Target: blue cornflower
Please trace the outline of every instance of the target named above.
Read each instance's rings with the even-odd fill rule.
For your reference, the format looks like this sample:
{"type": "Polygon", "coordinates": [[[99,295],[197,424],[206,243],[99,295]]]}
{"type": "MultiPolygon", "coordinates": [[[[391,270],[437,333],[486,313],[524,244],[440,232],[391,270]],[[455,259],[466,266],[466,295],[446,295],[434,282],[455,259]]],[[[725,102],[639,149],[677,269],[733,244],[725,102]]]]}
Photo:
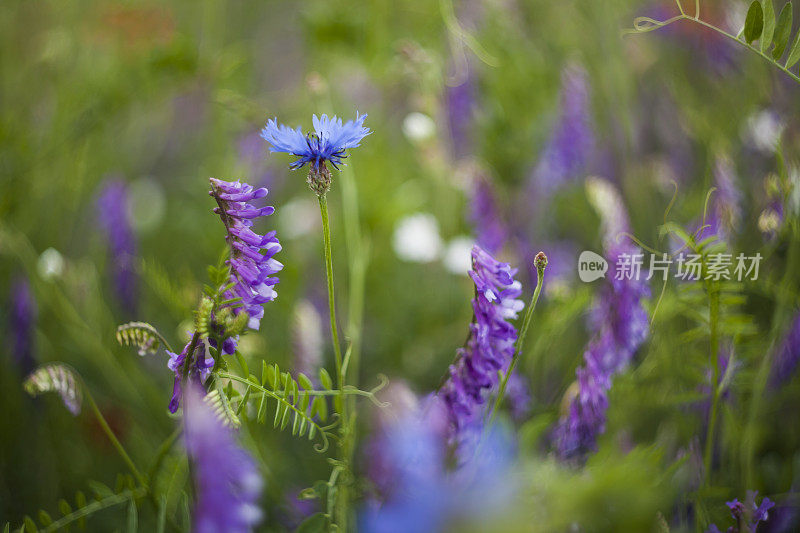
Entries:
{"type": "Polygon", "coordinates": [[[270,119],[260,134],[270,145],[270,152],[282,152],[292,154],[299,158],[289,165],[291,169],[300,168],[307,164],[311,164],[314,170],[319,170],[326,162],[330,162],[337,170],[345,157],[345,149],[358,147],[363,138],[371,133],[370,129],[362,125],[367,116],[357,114],[356,119],[345,123],[337,116],[329,117],[323,113],[320,118],[313,114],[312,121],[315,131],[304,135],[299,127],[295,129],[277,123],[277,119],[270,119]]]}

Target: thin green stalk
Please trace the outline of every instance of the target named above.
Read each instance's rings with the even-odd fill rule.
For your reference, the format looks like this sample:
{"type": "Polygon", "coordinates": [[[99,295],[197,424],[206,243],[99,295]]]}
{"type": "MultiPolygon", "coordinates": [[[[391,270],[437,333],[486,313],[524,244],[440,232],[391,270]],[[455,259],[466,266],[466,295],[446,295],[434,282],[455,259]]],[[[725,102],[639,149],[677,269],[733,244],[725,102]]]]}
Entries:
{"type": "Polygon", "coordinates": [[[533,314],[539,298],[543,284],[544,276],[544,266],[537,266],[537,283],[531,301],[525,314],[517,342],[515,351],[508,369],[505,373],[501,382],[496,399],[490,414],[490,420],[489,425],[491,426],[502,402],[506,389],[509,378],[523,352],[524,343],[532,318],[533,314]]]}
{"type": "Polygon", "coordinates": [[[707,289],[709,300],[710,342],[710,358],[713,366],[712,389],[712,400],[704,452],[704,486],[710,485],[710,479],[714,446],[716,420],[718,415],[719,391],[718,385],[720,372],[718,355],[719,351],[719,286],[713,283],[707,283],[707,289]]]}
{"type": "Polygon", "coordinates": [[[100,411],[93,397],[87,387],[83,386],[89,404],[92,411],[104,432],[137,481],[143,488],[147,489],[148,485],[147,479],[141,474],[128,454],[108,424],[106,420],[100,411]]]}
{"type": "MultiPolygon", "coordinates": [[[[347,459],[351,449],[349,442],[349,435],[352,429],[344,394],[345,380],[344,370],[335,311],[335,296],[333,276],[331,237],[326,195],[318,195],[323,228],[324,249],[328,294],[330,324],[335,357],[339,394],[339,411],[342,417],[341,432],[341,468],[343,472],[347,472],[347,459]]],[[[350,500],[349,489],[346,482],[338,485],[337,490],[335,521],[340,531],[346,532],[349,515],[349,504],[350,500]]]]}
{"type": "Polygon", "coordinates": [[[330,325],[334,350],[336,369],[339,389],[342,391],[344,384],[343,364],[335,311],[335,303],[331,244],[330,227],[327,204],[327,200],[325,195],[318,195],[320,209],[323,227],[324,251],[326,270],[329,309],[330,325]]]}

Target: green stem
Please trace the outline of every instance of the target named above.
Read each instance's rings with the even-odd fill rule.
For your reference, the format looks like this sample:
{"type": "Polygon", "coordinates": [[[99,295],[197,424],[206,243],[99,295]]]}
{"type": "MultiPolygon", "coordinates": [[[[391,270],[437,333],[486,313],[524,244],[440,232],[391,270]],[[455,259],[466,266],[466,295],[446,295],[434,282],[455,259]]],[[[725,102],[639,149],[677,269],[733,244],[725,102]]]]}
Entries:
{"type": "Polygon", "coordinates": [[[704,458],[704,485],[708,486],[710,482],[716,423],[718,414],[719,388],[718,384],[720,371],[719,364],[719,333],[718,329],[719,317],[719,288],[717,284],[707,283],[707,289],[709,300],[710,340],[710,357],[713,368],[712,386],[712,400],[705,445],[704,458]]]}
{"type": "Polygon", "coordinates": [[[343,363],[336,319],[332,258],[330,228],[326,196],[322,195],[318,197],[323,227],[324,251],[326,270],[329,309],[330,325],[335,358],[335,362],[339,389],[342,390],[344,385],[343,363]]]}
{"type": "Polygon", "coordinates": [[[143,488],[147,489],[148,483],[144,476],[141,474],[128,454],[108,424],[106,420],[100,411],[93,397],[86,386],[83,387],[91,409],[104,432],[137,481],[143,488]]]}
{"type": "Polygon", "coordinates": [[[509,378],[523,352],[524,343],[532,318],[533,314],[539,298],[543,284],[544,276],[544,268],[537,268],[537,283],[530,303],[524,317],[522,327],[518,338],[514,355],[508,369],[503,376],[494,405],[490,413],[491,414],[489,425],[491,426],[502,402],[506,389],[509,378]]]}

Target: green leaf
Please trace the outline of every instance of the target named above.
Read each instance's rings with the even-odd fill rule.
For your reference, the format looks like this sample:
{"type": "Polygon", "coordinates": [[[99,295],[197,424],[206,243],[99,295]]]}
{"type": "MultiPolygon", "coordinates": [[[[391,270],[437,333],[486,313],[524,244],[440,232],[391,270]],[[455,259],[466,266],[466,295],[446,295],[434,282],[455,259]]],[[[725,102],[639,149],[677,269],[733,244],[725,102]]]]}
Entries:
{"type": "Polygon", "coordinates": [[[10,523],[7,522],[4,527],[3,533],[10,533],[10,523]]]}
{"type": "Polygon", "coordinates": [[[72,509],[70,505],[66,500],[62,499],[61,499],[58,504],[59,510],[61,514],[65,516],[71,513],[72,509]]]}
{"type": "Polygon", "coordinates": [[[136,533],[138,530],[138,514],[135,502],[133,498],[131,498],[128,507],[127,526],[129,533],[136,533]]]}
{"type": "Polygon", "coordinates": [[[159,501],[158,509],[157,526],[156,533],[164,533],[165,529],[166,518],[167,504],[167,499],[165,495],[162,495],[159,501]]]}
{"type": "Polygon", "coordinates": [[[246,360],[242,354],[237,350],[235,353],[237,361],[239,365],[242,370],[244,376],[249,376],[249,369],[246,360]]]}
{"type": "Polygon", "coordinates": [[[787,60],[785,64],[785,68],[789,69],[797,63],[800,58],[800,29],[798,31],[789,52],[787,60]]]}
{"type": "Polygon", "coordinates": [[[23,520],[24,528],[24,532],[35,533],[39,531],[35,523],[31,517],[26,515],[23,520]]]}
{"type": "MultiPolygon", "coordinates": [[[[114,491],[113,491],[106,485],[100,482],[92,480],[89,480],[87,483],[91,489],[99,499],[105,498],[114,495],[114,491]]],[[[84,506],[79,504],[79,508],[80,507],[84,506]]],[[[84,504],[85,506],[85,499],[84,504]]]]}
{"type": "Polygon", "coordinates": [[[265,360],[262,360],[262,366],[261,385],[264,386],[267,382],[271,383],[272,381],[270,371],[273,370],[271,366],[268,366],[265,360]]]}
{"type": "Polygon", "coordinates": [[[47,512],[43,510],[39,510],[38,515],[39,521],[42,525],[46,527],[52,524],[53,521],[51,517],[47,512]]]}
{"type": "Polygon", "coordinates": [[[748,10],[745,21],[744,32],[745,42],[751,43],[759,38],[762,34],[764,22],[762,6],[758,0],[753,0],[748,10]]]}
{"type": "Polygon", "coordinates": [[[322,367],[319,372],[320,382],[324,388],[328,390],[332,390],[332,381],[330,376],[327,371],[322,367]]]}
{"type": "Polygon", "coordinates": [[[791,34],[793,13],[792,6],[792,2],[788,2],[784,6],[779,15],[773,38],[775,46],[772,52],[772,56],[776,61],[783,55],[789,40],[791,34]]]}
{"type": "Polygon", "coordinates": [[[307,390],[309,390],[313,389],[313,385],[311,381],[305,374],[301,373],[299,373],[297,380],[302,387],[307,390]]]}
{"type": "Polygon", "coordinates": [[[764,24],[763,25],[763,32],[761,37],[760,46],[762,52],[765,54],[772,42],[772,39],[775,28],[775,14],[772,0],[764,0],[763,11],[764,24]]]}
{"type": "Polygon", "coordinates": [[[327,519],[324,513],[316,513],[302,522],[295,531],[295,533],[323,533],[327,531],[327,519]]]}

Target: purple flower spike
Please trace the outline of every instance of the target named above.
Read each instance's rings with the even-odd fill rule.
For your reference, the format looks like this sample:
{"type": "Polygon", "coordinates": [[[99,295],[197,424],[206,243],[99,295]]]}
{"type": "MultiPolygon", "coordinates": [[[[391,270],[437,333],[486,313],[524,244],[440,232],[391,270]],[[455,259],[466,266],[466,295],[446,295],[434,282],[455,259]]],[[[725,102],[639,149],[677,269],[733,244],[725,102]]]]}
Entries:
{"type": "Polygon", "coordinates": [[[222,425],[210,407],[204,402],[202,389],[192,385],[187,392],[187,405],[185,411],[185,445],[192,464],[197,497],[193,517],[193,532],[198,533],[214,533],[223,531],[233,533],[247,533],[262,520],[262,512],[258,505],[263,484],[255,462],[249,453],[238,446],[231,431],[222,425]]]}
{"type": "Polygon", "coordinates": [[[315,132],[304,135],[299,127],[293,130],[287,126],[277,123],[277,119],[270,119],[260,134],[270,145],[270,151],[288,153],[299,157],[290,165],[290,169],[298,169],[309,163],[317,170],[327,161],[331,163],[337,170],[345,157],[345,149],[358,147],[362,139],[372,132],[362,125],[367,116],[357,114],[356,119],[345,123],[336,116],[329,117],[325,113],[319,117],[313,114],[312,121],[315,132]]]}
{"type": "MultiPolygon", "coordinates": [[[[480,423],[481,408],[490,389],[498,385],[498,370],[506,369],[514,355],[514,346],[517,339],[517,329],[508,321],[514,319],[525,305],[518,299],[521,294],[521,284],[512,277],[518,272],[506,263],[499,262],[478,246],[474,246],[472,252],[473,267],[470,273],[475,285],[475,297],[472,302],[474,315],[470,337],[465,347],[459,349],[456,362],[450,366],[447,380],[439,392],[446,406],[450,424],[450,440],[452,444],[468,449],[480,423]]],[[[460,449],[462,456],[469,451],[460,449]]]]}
{"type": "Polygon", "coordinates": [[[136,256],[136,241],[127,212],[127,189],[125,183],[117,178],[105,183],[101,191],[97,201],[98,216],[101,227],[105,234],[109,249],[109,254],[111,259],[115,294],[123,308],[129,313],[135,313],[137,303],[138,289],[134,263],[136,256]]]}
{"type": "MultiPolygon", "coordinates": [[[[648,335],[649,325],[648,316],[641,301],[649,296],[649,287],[644,278],[617,276],[615,272],[600,290],[590,316],[590,328],[596,332],[584,354],[584,366],[577,369],[576,374],[577,380],[562,417],[554,431],[555,444],[562,459],[579,459],[596,449],[597,437],[605,431],[606,413],[608,406],[608,390],[611,386],[613,376],[627,368],[636,352],[648,335]]],[[[612,265],[619,264],[621,256],[639,254],[639,249],[623,239],[617,239],[620,233],[628,231],[628,220],[621,200],[613,187],[603,180],[595,179],[589,183],[589,190],[603,220],[607,260],[612,265]]]]}
{"type": "MultiPolygon", "coordinates": [[[[273,287],[280,281],[273,275],[278,273],[284,266],[272,257],[282,249],[274,231],[262,236],[252,231],[253,219],[272,214],[275,208],[269,206],[257,208],[246,202],[266,197],[267,193],[265,188],[256,189],[246,183],[236,182],[228,182],[211,178],[212,189],[209,194],[217,200],[219,207],[215,208],[215,212],[220,215],[228,233],[226,239],[231,247],[231,256],[228,262],[231,268],[230,282],[235,283],[233,289],[225,294],[226,298],[242,298],[239,302],[233,305],[235,315],[244,310],[249,316],[248,326],[252,329],[258,330],[264,313],[263,304],[273,300],[278,296],[273,287]]],[[[230,350],[230,346],[223,346],[226,352],[230,350]]]]}
{"type": "Polygon", "coordinates": [[[20,277],[12,286],[9,305],[10,309],[9,323],[13,338],[13,353],[21,371],[26,375],[34,369],[33,346],[33,336],[37,315],[36,304],[28,281],[20,277]]]}
{"type": "Polygon", "coordinates": [[[800,312],[795,317],[793,322],[781,345],[779,351],[776,355],[773,363],[771,379],[771,384],[774,389],[790,380],[795,371],[800,360],[800,312]]]}

